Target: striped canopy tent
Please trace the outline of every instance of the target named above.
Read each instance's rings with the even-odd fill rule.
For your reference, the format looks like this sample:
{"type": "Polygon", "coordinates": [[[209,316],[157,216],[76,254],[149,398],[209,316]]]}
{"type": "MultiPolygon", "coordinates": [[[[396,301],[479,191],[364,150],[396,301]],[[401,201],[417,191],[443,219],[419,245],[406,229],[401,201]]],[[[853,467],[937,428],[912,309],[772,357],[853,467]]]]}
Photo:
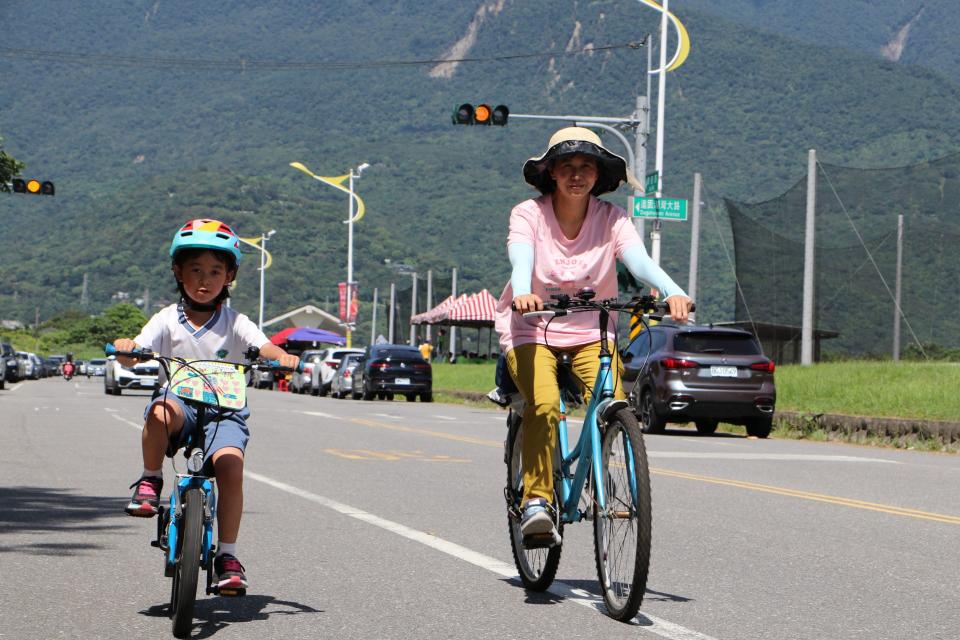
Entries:
{"type": "Polygon", "coordinates": [[[451,295],[432,309],[416,315],[411,318],[411,324],[439,324],[446,320],[448,310],[453,306],[464,300],[468,297],[467,294],[463,294],[457,298],[451,295]]]}
{"type": "Polygon", "coordinates": [[[481,292],[471,295],[448,310],[446,324],[459,326],[474,327],[493,327],[494,323],[497,301],[487,289],[483,289],[481,292]]]}

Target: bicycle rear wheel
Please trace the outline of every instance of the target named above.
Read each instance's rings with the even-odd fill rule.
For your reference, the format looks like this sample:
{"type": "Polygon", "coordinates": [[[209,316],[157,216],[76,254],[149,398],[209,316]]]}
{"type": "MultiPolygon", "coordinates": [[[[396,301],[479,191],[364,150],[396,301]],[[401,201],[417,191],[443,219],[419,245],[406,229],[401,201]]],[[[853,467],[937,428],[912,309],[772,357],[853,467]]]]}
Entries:
{"type": "Polygon", "coordinates": [[[181,544],[173,578],[171,605],[171,616],[174,636],[178,638],[188,637],[192,628],[194,607],[196,597],[201,555],[202,534],[204,517],[203,508],[203,495],[199,487],[190,487],[184,493],[182,515],[179,524],[181,544]]]}
{"type": "MultiPolygon", "coordinates": [[[[512,413],[513,417],[509,428],[506,446],[507,478],[507,489],[506,494],[510,503],[508,509],[508,527],[515,564],[524,585],[528,590],[545,591],[554,580],[559,564],[562,549],[562,545],[549,548],[529,549],[524,547],[520,524],[521,502],[523,494],[522,478],[523,472],[521,459],[522,443],[522,424],[519,417],[512,413]]],[[[558,526],[558,532],[563,536],[562,521],[558,526]]]]}
{"type": "Polygon", "coordinates": [[[645,448],[640,429],[636,419],[630,411],[624,409],[616,413],[604,430],[601,459],[606,505],[602,510],[594,495],[594,534],[596,563],[602,594],[610,616],[621,621],[628,621],[638,613],[645,591],[649,566],[651,539],[651,506],[649,472],[645,448]]]}

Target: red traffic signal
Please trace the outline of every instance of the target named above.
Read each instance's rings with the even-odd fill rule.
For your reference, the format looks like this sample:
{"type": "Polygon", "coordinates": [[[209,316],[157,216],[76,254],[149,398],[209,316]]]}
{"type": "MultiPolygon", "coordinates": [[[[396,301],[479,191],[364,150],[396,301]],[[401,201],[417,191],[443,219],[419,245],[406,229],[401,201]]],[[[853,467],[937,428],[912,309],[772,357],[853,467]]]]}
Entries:
{"type": "Polygon", "coordinates": [[[51,196],[55,195],[55,185],[50,181],[39,181],[35,179],[21,179],[17,178],[12,180],[12,189],[14,193],[21,193],[39,195],[47,195],[51,196]]]}
{"type": "Polygon", "coordinates": [[[494,108],[487,104],[482,103],[475,106],[469,103],[465,103],[458,106],[453,112],[452,121],[454,125],[489,125],[506,126],[509,114],[509,109],[504,105],[499,105],[494,108]]]}

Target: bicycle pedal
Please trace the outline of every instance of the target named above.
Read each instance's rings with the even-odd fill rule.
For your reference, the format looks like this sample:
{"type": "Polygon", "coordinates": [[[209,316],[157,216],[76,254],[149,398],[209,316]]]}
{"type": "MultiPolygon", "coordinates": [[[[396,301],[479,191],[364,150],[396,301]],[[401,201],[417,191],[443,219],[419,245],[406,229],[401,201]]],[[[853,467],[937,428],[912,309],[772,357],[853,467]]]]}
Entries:
{"type": "Polygon", "coordinates": [[[244,597],[246,594],[246,588],[216,588],[216,592],[223,597],[244,597]]]}
{"type": "Polygon", "coordinates": [[[536,549],[551,548],[560,545],[561,540],[559,534],[554,534],[549,532],[540,534],[532,534],[523,537],[522,543],[524,547],[529,550],[536,549]]]}

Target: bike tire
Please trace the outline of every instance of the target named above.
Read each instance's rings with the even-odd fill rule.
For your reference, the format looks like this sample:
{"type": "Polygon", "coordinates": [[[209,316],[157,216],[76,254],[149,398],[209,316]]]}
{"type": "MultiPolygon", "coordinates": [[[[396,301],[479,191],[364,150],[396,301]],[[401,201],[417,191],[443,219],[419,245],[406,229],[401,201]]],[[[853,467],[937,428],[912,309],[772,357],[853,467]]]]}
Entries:
{"type": "MultiPolygon", "coordinates": [[[[522,582],[527,589],[534,591],[545,591],[554,581],[559,565],[563,544],[547,549],[526,549],[523,545],[523,538],[520,528],[520,519],[508,511],[508,530],[515,564],[522,582]]],[[[522,423],[518,416],[511,420],[508,432],[505,461],[507,462],[507,495],[512,496],[512,507],[518,514],[523,493],[521,452],[522,446],[522,423]]],[[[563,522],[557,524],[562,539],[563,533],[563,522]]]]}
{"type": "Polygon", "coordinates": [[[628,621],[635,617],[642,603],[648,575],[651,543],[651,504],[649,471],[645,447],[641,431],[635,416],[625,409],[617,412],[603,430],[601,465],[607,508],[601,511],[594,488],[593,513],[595,554],[598,577],[603,598],[610,616],[619,621],[628,621]],[[632,465],[628,464],[628,449],[632,455],[632,465]],[[630,482],[631,470],[636,483],[630,482]],[[635,484],[636,490],[631,490],[631,484],[635,484]]]}
{"type": "Polygon", "coordinates": [[[178,638],[189,637],[193,624],[193,614],[196,597],[201,555],[204,516],[203,509],[203,495],[199,487],[190,487],[183,494],[183,507],[180,528],[181,544],[174,571],[171,605],[171,612],[173,635],[178,638]]]}

